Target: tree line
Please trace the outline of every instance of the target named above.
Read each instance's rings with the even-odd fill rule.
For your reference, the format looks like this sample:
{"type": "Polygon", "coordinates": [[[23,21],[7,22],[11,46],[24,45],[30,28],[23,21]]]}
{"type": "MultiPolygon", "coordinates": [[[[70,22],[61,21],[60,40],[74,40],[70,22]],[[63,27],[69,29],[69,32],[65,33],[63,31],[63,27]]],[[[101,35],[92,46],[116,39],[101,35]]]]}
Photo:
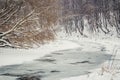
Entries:
{"type": "Polygon", "coordinates": [[[108,33],[111,32],[112,27],[113,28],[115,28],[117,34],[120,35],[120,0],[62,0],[61,3],[61,5],[65,8],[62,8],[62,14],[60,14],[66,18],[64,18],[62,19],[63,25],[64,25],[64,29],[65,29],[67,33],[70,33],[74,31],[78,32],[77,31],[82,35],[84,34],[83,31],[84,33],[84,29],[86,26],[85,27],[86,23],[85,22],[86,20],[89,27],[89,30],[94,33],[102,32],[106,34],[110,34],[108,33]]]}
{"type": "Polygon", "coordinates": [[[0,34],[0,46],[3,47],[5,46],[25,48],[31,47],[35,45],[39,46],[40,44],[44,44],[46,42],[50,40],[54,40],[54,27],[53,23],[56,23],[58,14],[56,14],[57,6],[57,0],[0,0],[0,34]]]}
{"type": "Polygon", "coordinates": [[[88,32],[89,31],[92,33],[96,33],[103,32],[104,34],[108,34],[112,31],[115,30],[115,31],[119,37],[120,33],[120,0],[0,0],[0,46],[3,47],[7,46],[14,47],[28,48],[33,46],[35,45],[40,46],[40,44],[43,44],[51,40],[54,40],[55,38],[56,28],[58,29],[62,27],[63,27],[66,32],[66,33],[71,34],[74,32],[79,32],[82,37],[85,33],[84,31],[86,27],[88,28],[88,32]],[[56,24],[60,24],[62,26],[60,27],[56,27],[56,24]]]}

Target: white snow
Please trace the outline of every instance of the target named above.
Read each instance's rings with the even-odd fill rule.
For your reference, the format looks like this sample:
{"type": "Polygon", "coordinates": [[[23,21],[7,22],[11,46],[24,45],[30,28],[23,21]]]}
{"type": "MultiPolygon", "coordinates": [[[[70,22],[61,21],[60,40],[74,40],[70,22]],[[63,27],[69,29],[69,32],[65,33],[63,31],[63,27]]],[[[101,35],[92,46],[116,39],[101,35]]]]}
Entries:
{"type": "MultiPolygon", "coordinates": [[[[98,46],[102,45],[100,46],[103,46],[104,45],[106,49],[106,51],[108,54],[115,55],[114,59],[119,60],[120,60],[120,44],[119,39],[114,36],[113,37],[109,37],[105,38],[107,36],[98,37],[100,36],[88,37],[90,38],[82,37],[81,39],[81,37],[76,34],[78,33],[74,33],[74,34],[70,36],[68,35],[64,35],[67,37],[61,37],[61,36],[58,38],[63,38],[69,40],[71,40],[78,43],[79,45],[79,43],[83,43],[84,45],[84,49],[82,50],[89,51],[97,50],[98,49],[89,47],[90,45],[88,43],[88,42],[92,43],[93,42],[99,45],[98,46]],[[76,35],[77,37],[74,36],[76,35]],[[76,38],[73,38],[74,37],[76,38]],[[87,42],[87,45],[86,43],[87,42]]],[[[120,61],[114,61],[112,67],[110,64],[112,64],[112,62],[110,61],[106,61],[105,63],[101,64],[100,68],[93,70],[89,71],[92,73],[89,74],[77,76],[72,77],[68,78],[60,79],[63,80],[120,80],[120,61]]],[[[91,45],[94,46],[94,44],[91,45]]]]}
{"type": "MultiPolygon", "coordinates": [[[[47,54],[49,54],[55,51],[70,49],[76,48],[78,47],[82,47],[84,51],[97,51],[97,49],[99,49],[94,47],[97,43],[99,48],[100,45],[102,47],[104,45],[108,54],[112,54],[112,55],[116,53],[117,55],[115,58],[115,59],[119,59],[120,55],[119,53],[120,49],[120,46],[119,39],[115,38],[116,37],[109,38],[109,36],[106,40],[106,38],[102,38],[97,36],[95,38],[93,37],[89,38],[78,36],[77,32],[72,35],[63,35],[63,33],[58,34],[63,36],[59,36],[55,41],[40,47],[41,48],[33,49],[10,49],[0,48],[0,66],[16,64],[19,64],[31,61],[40,57],[42,57],[47,54]],[[89,43],[93,43],[93,44],[89,44],[89,43]],[[95,42],[96,44],[94,44],[95,42]],[[92,47],[90,47],[91,45],[92,47]],[[116,52],[117,50],[117,53],[116,52]]],[[[114,66],[110,67],[109,66],[109,61],[107,61],[101,65],[98,69],[93,70],[92,69],[90,74],[83,75],[71,77],[70,78],[60,79],[63,80],[113,80],[120,80],[120,75],[119,71],[120,67],[118,64],[120,63],[115,62],[114,66]]],[[[104,51],[104,46],[103,49],[104,51]]]]}
{"type": "Polygon", "coordinates": [[[63,41],[59,40],[54,41],[56,42],[52,42],[48,44],[42,46],[42,47],[35,49],[11,49],[5,48],[7,49],[3,48],[0,48],[0,66],[9,65],[16,64],[20,64],[26,62],[33,61],[31,60],[37,59],[44,56],[44,55],[49,54],[54,51],[68,49],[70,49],[78,47],[80,45],[76,45],[78,44],[72,42],[72,44],[70,41],[62,40],[63,41]]]}

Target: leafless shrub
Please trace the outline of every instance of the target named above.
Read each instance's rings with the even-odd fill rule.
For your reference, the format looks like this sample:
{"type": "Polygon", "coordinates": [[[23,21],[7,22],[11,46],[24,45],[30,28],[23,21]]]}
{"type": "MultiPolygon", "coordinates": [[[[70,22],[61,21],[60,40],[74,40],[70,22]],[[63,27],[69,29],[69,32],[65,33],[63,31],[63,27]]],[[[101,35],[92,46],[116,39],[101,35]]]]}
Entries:
{"type": "Polygon", "coordinates": [[[0,33],[1,31],[0,38],[0,43],[2,43],[1,46],[7,46],[20,47],[24,48],[25,47],[31,47],[35,44],[37,45],[45,43],[45,41],[53,40],[54,38],[54,34],[53,30],[54,28],[53,26],[57,21],[58,16],[57,13],[58,4],[57,6],[57,0],[7,0],[5,1],[1,0],[2,5],[0,7],[0,33]],[[7,43],[9,40],[9,44],[6,43],[1,40],[7,40],[7,43]]]}

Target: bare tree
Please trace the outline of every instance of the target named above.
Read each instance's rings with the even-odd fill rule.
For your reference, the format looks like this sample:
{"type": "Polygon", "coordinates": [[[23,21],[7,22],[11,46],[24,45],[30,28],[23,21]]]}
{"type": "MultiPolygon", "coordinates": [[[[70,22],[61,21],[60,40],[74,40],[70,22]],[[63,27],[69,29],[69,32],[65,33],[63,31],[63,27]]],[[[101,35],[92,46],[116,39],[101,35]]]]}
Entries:
{"type": "Polygon", "coordinates": [[[34,44],[38,45],[43,44],[46,42],[50,40],[54,40],[55,37],[54,36],[55,27],[54,26],[58,21],[63,25],[66,32],[67,33],[71,34],[73,32],[78,32],[82,35],[84,35],[84,31],[86,27],[85,24],[85,20],[88,22],[89,30],[90,31],[94,33],[97,33],[102,32],[106,34],[110,34],[108,33],[111,32],[113,28],[115,28],[118,35],[120,35],[120,0],[0,0],[0,46],[4,46],[21,47],[26,48],[24,47],[29,47],[34,46],[34,44]]]}
{"type": "Polygon", "coordinates": [[[19,47],[25,48],[26,47],[32,47],[33,45],[37,45],[45,43],[46,41],[53,40],[54,38],[53,26],[57,21],[57,11],[58,5],[57,0],[23,0],[7,0],[5,1],[1,0],[2,5],[0,7],[0,33],[1,31],[0,38],[0,46],[4,46],[19,47]]]}
{"type": "Polygon", "coordinates": [[[83,35],[84,27],[85,29],[84,21],[87,20],[89,26],[89,30],[92,32],[97,32],[95,33],[102,32],[106,34],[109,34],[110,31],[112,31],[112,28],[115,28],[118,35],[120,35],[120,0],[62,0],[61,3],[61,4],[63,7],[61,11],[62,11],[62,19],[63,23],[62,23],[64,26],[67,33],[71,33],[75,31],[81,32],[79,33],[82,35],[83,35]],[[72,25],[72,29],[71,27],[72,25]],[[69,24],[70,23],[72,24],[69,24]]]}

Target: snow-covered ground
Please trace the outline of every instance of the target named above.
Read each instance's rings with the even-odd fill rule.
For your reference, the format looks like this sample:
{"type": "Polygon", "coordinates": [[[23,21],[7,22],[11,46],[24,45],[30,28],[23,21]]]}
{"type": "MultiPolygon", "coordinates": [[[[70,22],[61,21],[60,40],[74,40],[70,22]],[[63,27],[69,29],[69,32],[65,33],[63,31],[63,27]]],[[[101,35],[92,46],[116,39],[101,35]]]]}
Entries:
{"type": "Polygon", "coordinates": [[[35,49],[14,49],[4,48],[0,48],[0,66],[8,65],[19,64],[32,61],[32,60],[37,59],[46,55],[46,54],[50,54],[51,52],[59,50],[70,49],[79,47],[79,45],[70,41],[62,40],[63,41],[59,40],[54,41],[56,42],[52,42],[48,44],[46,44],[44,45],[39,48],[35,49]]]}
{"type": "MultiPolygon", "coordinates": [[[[74,33],[76,34],[73,34],[68,37],[67,36],[69,35],[65,35],[66,37],[59,36],[62,38],[69,40],[71,40],[78,43],[78,44],[81,43],[82,40],[84,43],[83,43],[85,46],[85,42],[94,42],[97,43],[95,44],[99,43],[98,46],[100,46],[99,44],[103,45],[101,46],[105,45],[104,46],[103,50],[106,49],[107,54],[110,54],[114,56],[110,59],[112,60],[109,60],[100,65],[100,67],[96,69],[91,70],[91,73],[89,74],[72,77],[68,78],[61,79],[64,80],[120,80],[120,43],[119,38],[116,37],[118,36],[114,36],[104,35],[104,36],[100,34],[101,35],[90,35],[92,36],[88,38],[84,37],[78,36],[78,34],[74,33]],[[77,37],[74,36],[76,35],[77,37]],[[76,38],[73,38],[74,37],[76,38]]],[[[89,46],[89,44],[86,44],[86,48],[83,48],[89,50],[87,51],[96,50],[94,47],[94,49],[90,49],[89,46]]],[[[63,33],[59,33],[62,34],[63,36],[63,33]]]]}
{"type": "MultiPolygon", "coordinates": [[[[39,58],[49,54],[53,52],[57,52],[67,50],[72,50],[79,48],[83,51],[88,52],[94,52],[99,51],[107,53],[105,54],[115,55],[117,56],[111,57],[114,59],[114,63],[113,60],[108,60],[100,65],[99,66],[98,68],[90,70],[90,74],[86,74],[78,76],[79,75],[75,75],[70,77],[65,77],[62,79],[60,80],[102,80],[100,79],[107,80],[118,80],[120,79],[119,75],[120,77],[119,71],[120,67],[119,63],[120,64],[119,58],[120,56],[120,46],[119,39],[115,38],[108,38],[106,39],[97,37],[93,38],[94,37],[88,38],[84,37],[76,36],[76,34],[70,35],[71,36],[61,34],[59,34],[63,36],[59,36],[55,41],[40,47],[41,48],[33,49],[8,49],[0,48],[0,65],[1,67],[6,65],[21,64],[32,63],[30,62],[36,59],[40,59],[39,58]],[[114,66],[111,66],[112,65],[114,66]]],[[[0,80],[12,80],[16,79],[14,77],[0,76],[0,80]]]]}

